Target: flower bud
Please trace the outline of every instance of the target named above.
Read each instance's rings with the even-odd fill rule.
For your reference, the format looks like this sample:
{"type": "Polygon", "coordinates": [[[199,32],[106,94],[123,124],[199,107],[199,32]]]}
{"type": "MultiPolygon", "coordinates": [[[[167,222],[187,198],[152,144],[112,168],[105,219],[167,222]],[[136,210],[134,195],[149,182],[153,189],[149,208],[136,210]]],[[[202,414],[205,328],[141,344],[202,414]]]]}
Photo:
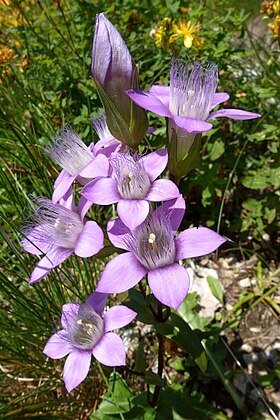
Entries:
{"type": "Polygon", "coordinates": [[[96,25],[93,43],[92,68],[92,74],[99,95],[105,109],[106,119],[108,127],[112,135],[116,138],[134,149],[136,149],[148,128],[148,123],[145,111],[137,105],[132,102],[130,98],[126,95],[125,91],[131,89],[138,89],[138,73],[137,68],[133,60],[123,39],[117,30],[103,14],[96,15],[96,25]]]}

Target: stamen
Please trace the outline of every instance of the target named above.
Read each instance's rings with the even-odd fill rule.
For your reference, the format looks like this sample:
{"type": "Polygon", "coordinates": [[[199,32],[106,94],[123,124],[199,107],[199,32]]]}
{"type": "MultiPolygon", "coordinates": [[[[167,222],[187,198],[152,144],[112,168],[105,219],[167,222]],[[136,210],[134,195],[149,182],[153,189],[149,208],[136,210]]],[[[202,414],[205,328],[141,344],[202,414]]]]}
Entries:
{"type": "Polygon", "coordinates": [[[36,239],[41,242],[49,243],[50,247],[53,245],[69,249],[75,248],[79,237],[84,228],[83,222],[78,214],[58,204],[53,204],[50,200],[43,198],[37,198],[36,202],[37,208],[33,211],[28,224],[24,230],[25,234],[36,227],[36,239]]]}
{"type": "Polygon", "coordinates": [[[111,156],[110,161],[112,167],[114,171],[113,174],[118,184],[118,190],[123,199],[143,199],[146,195],[151,187],[151,183],[143,163],[138,155],[133,155],[120,153],[116,153],[111,156]]]}
{"type": "Polygon", "coordinates": [[[139,261],[149,270],[172,264],[175,260],[175,244],[169,219],[164,218],[155,212],[132,232],[131,236],[127,238],[127,246],[139,261]]]}
{"type": "Polygon", "coordinates": [[[206,120],[210,111],[213,98],[217,87],[218,79],[218,73],[217,64],[211,63],[204,65],[197,62],[191,63],[190,61],[186,63],[180,60],[174,60],[172,63],[170,79],[170,101],[169,106],[171,114],[194,118],[202,120],[206,120]]]}

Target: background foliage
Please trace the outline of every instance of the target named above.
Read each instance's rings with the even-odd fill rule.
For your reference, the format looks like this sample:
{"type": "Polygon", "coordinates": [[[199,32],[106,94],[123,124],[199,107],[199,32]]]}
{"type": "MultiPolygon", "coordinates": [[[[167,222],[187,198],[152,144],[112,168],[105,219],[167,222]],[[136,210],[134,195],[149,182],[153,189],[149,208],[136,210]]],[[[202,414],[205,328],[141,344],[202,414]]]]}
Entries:
{"type": "MultiPolygon", "coordinates": [[[[1,415],[8,417],[35,413],[38,418],[47,416],[68,418],[96,409],[104,390],[104,377],[108,385],[110,370],[93,367],[89,378],[74,394],[77,398],[66,394],[60,379],[62,364],[47,361],[42,352],[44,344],[58,324],[61,305],[67,301],[82,300],[93,290],[103,266],[102,260],[80,261],[73,258],[42,282],[31,287],[26,284],[34,262],[33,257],[22,252],[20,231],[22,218],[26,217],[31,195],[51,196],[53,182],[59,172],[44,152],[44,148],[64,124],[69,123],[87,144],[96,139],[90,120],[101,106],[90,76],[91,53],[95,14],[103,11],[122,34],[139,69],[142,89],[147,89],[154,83],[168,84],[172,51],[156,47],[151,33],[164,17],[189,20],[202,26],[198,35],[204,44],[186,51],[181,38],[174,45],[175,54],[215,61],[219,66],[219,91],[227,91],[231,96],[226,106],[241,108],[262,114],[261,120],[242,121],[216,120],[213,129],[203,137],[201,166],[181,186],[188,203],[187,224],[202,224],[217,230],[233,240],[229,248],[248,256],[256,253],[265,267],[277,260],[277,226],[279,214],[279,178],[279,101],[279,44],[260,16],[260,1],[243,2],[226,0],[192,1],[144,0],[140,2],[131,1],[1,0],[0,5],[1,38],[0,43],[0,200],[1,232],[3,243],[0,255],[2,268],[0,272],[1,284],[1,373],[3,386],[1,415]]],[[[202,392],[198,392],[200,381],[217,381],[219,369],[210,369],[204,378],[198,368],[176,350],[178,357],[174,360],[172,389],[161,397],[170,399],[172,406],[179,407],[175,418],[184,418],[180,412],[180,401],[190,397],[195,419],[203,406],[202,417],[219,418],[210,401],[206,402],[202,392]],[[175,383],[180,376],[192,375],[194,379],[188,382],[188,387],[176,387],[175,383]]],[[[146,145],[152,149],[164,144],[165,134],[162,121],[150,114],[150,125],[156,128],[155,134],[146,138],[146,145]]],[[[218,335],[213,333],[213,326],[206,323],[199,327],[211,336],[206,345],[218,359],[222,350],[214,345],[218,335]]],[[[104,227],[108,216],[106,208],[94,216],[104,227]]],[[[189,296],[190,311],[195,314],[196,303],[189,296]]],[[[120,387],[125,386],[120,376],[112,377],[120,387]]],[[[101,406],[104,411],[100,418],[106,418],[105,398],[101,406]]],[[[272,282],[260,292],[272,291],[272,282]]],[[[153,338],[147,345],[153,353],[153,338]]],[[[141,386],[134,385],[133,392],[141,391],[141,386]]],[[[144,409],[153,418],[153,409],[144,409]]],[[[161,419],[171,414],[163,412],[161,419]]],[[[115,394],[110,391],[107,400],[115,394]]],[[[234,388],[230,394],[234,401],[234,388]]]]}

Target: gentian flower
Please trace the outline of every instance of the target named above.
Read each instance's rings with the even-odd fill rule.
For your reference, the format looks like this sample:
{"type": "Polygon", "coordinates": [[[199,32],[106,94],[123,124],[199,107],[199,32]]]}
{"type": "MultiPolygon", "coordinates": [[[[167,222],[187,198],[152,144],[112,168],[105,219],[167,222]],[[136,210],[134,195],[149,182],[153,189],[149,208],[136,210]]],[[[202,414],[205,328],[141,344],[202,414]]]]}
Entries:
{"type": "Polygon", "coordinates": [[[133,103],[124,92],[129,89],[137,89],[139,85],[138,80],[138,70],[121,35],[108,19],[101,13],[96,16],[96,26],[94,35],[92,57],[92,75],[99,95],[105,110],[106,119],[110,132],[114,137],[135,150],[143,138],[148,128],[148,123],[145,111],[133,103]]]}
{"type": "Polygon", "coordinates": [[[187,270],[177,262],[182,259],[203,256],[217,249],[226,239],[210,229],[202,227],[188,229],[175,236],[185,211],[185,200],[181,197],[164,203],[159,207],[139,226],[134,231],[127,228],[119,218],[108,222],[108,236],[113,245],[128,251],[113,258],[106,266],[97,285],[97,291],[104,293],[121,293],[134,286],[147,274],[148,283],[155,297],[162,303],[175,309],[181,304],[188,292],[190,282],[187,270]]]}
{"type": "Polygon", "coordinates": [[[103,316],[103,312],[107,298],[107,294],[93,292],[89,297],[85,303],[81,305],[75,302],[70,303],[63,305],[61,323],[62,329],[54,334],[48,341],[43,352],[49,357],[53,359],[59,359],[68,355],[64,366],[63,377],[68,392],[78,386],[87,376],[90,366],[92,355],[101,363],[107,366],[121,366],[125,365],[125,350],[124,345],[120,337],[111,331],[125,326],[133,320],[137,314],[133,311],[125,306],[119,306],[111,307],[103,316]]]}
{"type": "Polygon", "coordinates": [[[153,85],[148,93],[135,90],[131,90],[127,91],[128,96],[136,103],[140,106],[159,115],[167,117],[168,121],[168,135],[169,169],[174,176],[178,179],[184,176],[192,169],[198,165],[200,156],[199,143],[194,143],[196,134],[210,130],[213,126],[208,121],[214,118],[221,117],[227,117],[239,120],[245,120],[260,117],[259,114],[236,109],[224,109],[212,112],[210,111],[221,103],[229,99],[229,95],[223,92],[215,94],[218,82],[218,69],[216,64],[210,63],[206,66],[197,62],[192,63],[188,60],[185,64],[182,60],[173,60],[170,75],[170,86],[153,85]]]}
{"type": "Polygon", "coordinates": [[[223,92],[215,94],[218,82],[218,69],[216,64],[210,63],[205,66],[195,61],[191,67],[190,62],[185,63],[180,60],[173,60],[170,75],[170,86],[155,85],[147,92],[132,90],[127,91],[128,96],[136,103],[146,109],[159,115],[164,116],[172,120],[174,124],[183,129],[189,133],[201,133],[210,130],[213,126],[206,121],[219,117],[227,117],[239,120],[245,120],[260,117],[260,114],[237,109],[224,109],[213,112],[209,112],[219,104],[229,99],[229,95],[223,92]]]}
{"type": "Polygon", "coordinates": [[[53,202],[56,203],[65,195],[75,180],[79,181],[83,185],[94,178],[100,176],[107,176],[109,167],[107,156],[115,149],[100,150],[95,148],[92,143],[88,148],[83,142],[74,132],[70,126],[66,126],[60,133],[60,137],[47,147],[46,151],[57,164],[62,167],[62,171],[56,180],[54,186],[55,187],[52,198],[53,202]]]}
{"type": "Polygon", "coordinates": [[[172,181],[165,179],[154,180],[162,173],[167,164],[168,157],[166,149],[162,149],[143,156],[119,153],[113,153],[109,160],[113,169],[111,177],[103,178],[98,178],[87,184],[83,189],[81,193],[86,199],[94,203],[104,205],[118,202],[117,209],[119,216],[123,223],[131,229],[135,229],[139,225],[145,220],[149,213],[150,208],[149,201],[166,201],[178,197],[180,194],[178,188],[172,181]]]}
{"type": "Polygon", "coordinates": [[[28,225],[23,231],[25,236],[22,241],[22,245],[25,250],[35,255],[40,255],[45,254],[36,266],[31,275],[29,283],[34,283],[44,278],[52,269],[60,264],[65,260],[73,253],[83,258],[92,256],[99,252],[104,246],[104,236],[102,230],[95,221],[83,221],[84,215],[88,207],[88,203],[83,197],[80,201],[78,211],[75,207],[73,199],[72,192],[68,191],[68,199],[55,204],[50,200],[46,198],[37,198],[36,202],[37,206],[30,218],[28,225]]]}

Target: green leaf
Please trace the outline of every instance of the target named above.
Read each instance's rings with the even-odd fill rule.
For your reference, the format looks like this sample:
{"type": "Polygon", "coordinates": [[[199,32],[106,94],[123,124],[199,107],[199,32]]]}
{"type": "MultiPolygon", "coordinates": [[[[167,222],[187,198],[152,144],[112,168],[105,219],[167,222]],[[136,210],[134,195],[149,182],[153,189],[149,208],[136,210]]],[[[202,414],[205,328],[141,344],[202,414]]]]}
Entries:
{"type": "Polygon", "coordinates": [[[146,372],[143,378],[145,382],[149,384],[158,386],[163,387],[166,385],[166,381],[158,375],[151,371],[147,371],[149,372],[146,372]]]}
{"type": "Polygon", "coordinates": [[[170,338],[176,340],[179,344],[195,361],[203,373],[207,368],[207,359],[200,339],[197,333],[191,329],[189,325],[178,315],[172,312],[170,319],[164,323],[157,323],[154,325],[157,332],[170,338]]]}
{"type": "Polygon", "coordinates": [[[139,343],[136,353],[135,360],[135,370],[138,372],[142,372],[145,370],[146,364],[146,360],[144,350],[144,341],[142,337],[141,338],[140,336],[139,343]]]}
{"type": "Polygon", "coordinates": [[[213,161],[219,158],[224,152],[225,151],[225,147],[223,142],[219,140],[216,140],[211,149],[209,156],[210,160],[213,161]]]}
{"type": "Polygon", "coordinates": [[[224,293],[223,288],[219,280],[211,276],[207,276],[207,281],[210,289],[214,297],[219,300],[220,303],[223,303],[223,297],[224,293]]]}
{"type": "Polygon", "coordinates": [[[131,400],[134,395],[121,376],[118,372],[112,372],[109,379],[109,388],[106,394],[103,396],[102,401],[98,409],[90,418],[104,419],[105,415],[125,413],[131,409],[131,400]]]}
{"type": "Polygon", "coordinates": [[[244,177],[241,181],[243,185],[247,188],[254,189],[262,189],[266,188],[269,183],[270,183],[268,179],[262,174],[255,173],[254,175],[249,175],[244,177]]]}

